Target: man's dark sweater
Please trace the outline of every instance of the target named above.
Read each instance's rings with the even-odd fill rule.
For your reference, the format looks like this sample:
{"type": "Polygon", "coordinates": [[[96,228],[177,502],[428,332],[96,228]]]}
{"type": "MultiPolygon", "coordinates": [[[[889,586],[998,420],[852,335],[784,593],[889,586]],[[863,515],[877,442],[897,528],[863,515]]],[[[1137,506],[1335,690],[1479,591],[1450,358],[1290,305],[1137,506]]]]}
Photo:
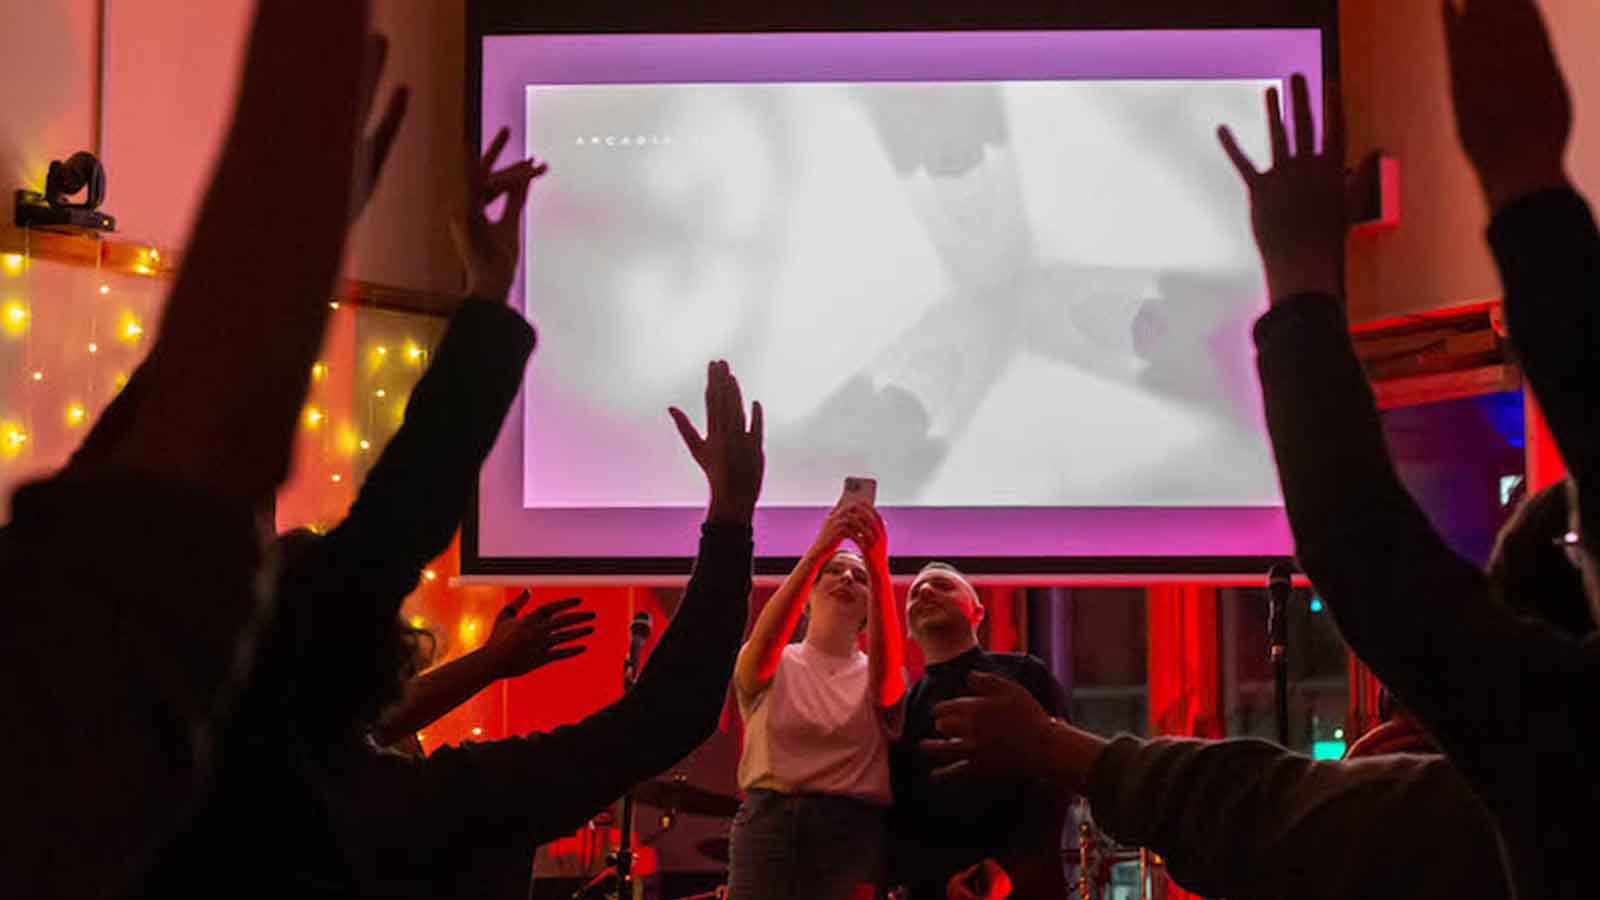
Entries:
{"type": "Polygon", "coordinates": [[[1041,660],[1018,653],[991,653],[975,647],[960,656],[929,666],[908,694],[904,733],[890,750],[894,802],[891,812],[892,883],[908,885],[913,899],[944,898],[948,878],[987,858],[995,858],[1013,879],[1013,896],[1021,900],[1053,900],[1067,896],[1060,840],[1069,797],[1056,788],[1026,778],[932,779],[932,765],[918,747],[921,740],[938,737],[932,710],[939,702],[971,695],[967,676],[975,670],[997,674],[1023,685],[1052,717],[1066,717],[1067,701],[1064,690],[1041,660]]]}
{"type": "MultiPolygon", "coordinates": [[[[1491,587],[1481,570],[1450,552],[1400,482],[1389,458],[1369,387],[1352,350],[1342,310],[1335,297],[1309,295],[1284,299],[1256,325],[1259,369],[1267,415],[1298,558],[1328,604],[1350,646],[1424,723],[1483,801],[1500,830],[1501,843],[1518,897],[1586,897],[1591,876],[1585,854],[1597,841],[1593,812],[1600,804],[1600,772],[1586,752],[1600,735],[1600,655],[1592,642],[1580,644],[1537,622],[1517,619],[1491,599],[1491,587]]],[[[1508,315],[1525,357],[1539,360],[1527,370],[1554,425],[1577,431],[1569,458],[1577,476],[1594,441],[1585,404],[1594,394],[1574,372],[1593,354],[1594,314],[1586,305],[1600,290],[1600,238],[1581,203],[1568,193],[1527,199],[1498,217],[1491,234],[1506,278],[1508,315]],[[1580,309],[1561,309],[1576,293],[1580,309]]]]}

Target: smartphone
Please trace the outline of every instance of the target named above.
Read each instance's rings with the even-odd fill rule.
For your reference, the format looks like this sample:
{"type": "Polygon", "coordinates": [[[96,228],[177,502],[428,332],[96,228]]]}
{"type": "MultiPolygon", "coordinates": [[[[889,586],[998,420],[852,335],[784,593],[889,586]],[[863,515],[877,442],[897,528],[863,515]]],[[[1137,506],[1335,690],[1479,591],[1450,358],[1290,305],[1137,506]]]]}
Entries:
{"type": "Polygon", "coordinates": [[[852,476],[845,478],[843,490],[838,505],[840,507],[855,504],[861,504],[871,507],[875,506],[877,483],[875,479],[864,477],[852,476]]]}

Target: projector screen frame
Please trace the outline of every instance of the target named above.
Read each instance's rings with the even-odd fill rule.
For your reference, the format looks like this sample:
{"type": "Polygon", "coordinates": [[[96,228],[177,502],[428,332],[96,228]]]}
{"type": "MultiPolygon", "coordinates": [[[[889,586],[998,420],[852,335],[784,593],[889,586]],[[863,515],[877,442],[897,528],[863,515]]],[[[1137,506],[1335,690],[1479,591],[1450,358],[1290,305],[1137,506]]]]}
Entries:
{"type": "MultiPolygon", "coordinates": [[[[802,9],[750,8],[733,0],[667,7],[612,0],[568,6],[526,3],[521,0],[468,0],[465,57],[465,134],[468,145],[476,147],[482,126],[483,39],[491,36],[557,34],[744,34],[798,32],[1134,30],[1317,28],[1322,36],[1322,74],[1327,96],[1335,96],[1340,76],[1337,1],[1291,2],[1284,0],[1211,0],[1210,4],[1146,3],[1134,9],[1113,0],[1085,0],[1069,10],[1059,3],[1001,2],[976,11],[949,3],[880,2],[868,8],[835,7],[802,9]]],[[[982,583],[1021,585],[1185,583],[1257,584],[1273,563],[1289,561],[1281,556],[958,556],[942,557],[982,583]]],[[[693,556],[565,557],[482,557],[479,542],[480,494],[476,484],[461,532],[461,581],[483,583],[603,584],[681,584],[689,575],[693,556]]],[[[776,581],[799,562],[793,556],[757,556],[755,570],[758,581],[776,581]]],[[[907,579],[931,557],[895,555],[890,562],[897,580],[907,579]]]]}

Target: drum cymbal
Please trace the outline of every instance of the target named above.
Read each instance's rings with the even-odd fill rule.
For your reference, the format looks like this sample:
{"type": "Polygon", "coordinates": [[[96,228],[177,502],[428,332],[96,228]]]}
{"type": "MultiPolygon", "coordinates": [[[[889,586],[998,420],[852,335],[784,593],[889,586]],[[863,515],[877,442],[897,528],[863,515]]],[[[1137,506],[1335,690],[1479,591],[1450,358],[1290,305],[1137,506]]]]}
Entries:
{"type": "Polygon", "coordinates": [[[738,810],[740,803],[738,798],[719,794],[700,788],[678,779],[657,779],[640,784],[633,790],[637,803],[657,808],[675,810],[681,814],[726,818],[731,818],[738,810]]]}

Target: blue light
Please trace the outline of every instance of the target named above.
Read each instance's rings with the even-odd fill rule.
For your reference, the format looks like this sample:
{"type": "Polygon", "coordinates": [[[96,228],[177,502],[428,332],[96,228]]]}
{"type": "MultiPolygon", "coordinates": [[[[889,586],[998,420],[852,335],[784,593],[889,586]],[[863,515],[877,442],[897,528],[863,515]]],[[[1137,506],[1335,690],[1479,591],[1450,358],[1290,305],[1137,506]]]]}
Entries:
{"type": "Polygon", "coordinates": [[[1312,613],[1321,613],[1324,609],[1324,605],[1322,600],[1317,596],[1312,596],[1309,607],[1312,613]]]}
{"type": "Polygon", "coordinates": [[[1491,425],[1508,446],[1521,450],[1525,445],[1525,428],[1523,398],[1521,390],[1514,390],[1485,395],[1475,398],[1479,406],[1487,417],[1491,425]]]}

